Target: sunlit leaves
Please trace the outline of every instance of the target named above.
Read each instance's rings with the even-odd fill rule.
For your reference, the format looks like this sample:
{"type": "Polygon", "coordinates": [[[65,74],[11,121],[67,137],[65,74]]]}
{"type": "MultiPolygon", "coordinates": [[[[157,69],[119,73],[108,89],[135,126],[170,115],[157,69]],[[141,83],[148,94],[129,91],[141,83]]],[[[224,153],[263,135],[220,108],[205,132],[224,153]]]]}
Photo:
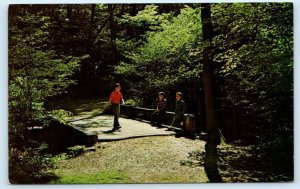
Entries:
{"type": "Polygon", "coordinates": [[[199,38],[201,29],[201,23],[199,15],[199,10],[190,8],[189,6],[184,9],[182,9],[181,14],[174,18],[173,22],[166,24],[162,26],[162,32],[157,32],[149,33],[149,38],[148,36],[147,43],[140,49],[141,53],[142,51],[140,59],[136,60],[138,62],[154,62],[157,60],[164,61],[168,61],[169,57],[180,56],[180,52],[184,51],[192,45],[193,45],[195,41],[199,38]]]}
{"type": "Polygon", "coordinates": [[[157,87],[176,84],[178,82],[190,77],[199,77],[199,73],[201,72],[201,67],[194,65],[198,65],[200,49],[197,42],[201,36],[201,29],[200,10],[191,8],[187,6],[183,8],[178,16],[171,19],[164,19],[164,22],[158,21],[161,19],[150,19],[149,17],[157,16],[157,18],[162,18],[167,15],[157,15],[156,6],[147,6],[144,11],[139,12],[136,16],[130,18],[127,14],[125,17],[129,20],[142,23],[146,20],[152,23],[156,22],[156,26],[161,30],[153,31],[148,31],[146,35],[146,41],[138,48],[127,52],[127,57],[133,62],[134,66],[130,66],[129,64],[122,64],[116,67],[117,73],[126,75],[131,74],[142,75],[145,77],[145,81],[150,86],[157,87]]]}
{"type": "Polygon", "coordinates": [[[122,16],[123,17],[119,19],[119,22],[122,24],[127,24],[131,26],[140,27],[147,27],[152,30],[156,30],[161,28],[161,25],[168,22],[168,20],[171,20],[172,18],[171,14],[165,14],[167,13],[160,14],[159,15],[157,11],[158,7],[157,5],[146,5],[144,9],[144,10],[139,11],[137,15],[133,16],[131,16],[127,13],[122,16]]]}

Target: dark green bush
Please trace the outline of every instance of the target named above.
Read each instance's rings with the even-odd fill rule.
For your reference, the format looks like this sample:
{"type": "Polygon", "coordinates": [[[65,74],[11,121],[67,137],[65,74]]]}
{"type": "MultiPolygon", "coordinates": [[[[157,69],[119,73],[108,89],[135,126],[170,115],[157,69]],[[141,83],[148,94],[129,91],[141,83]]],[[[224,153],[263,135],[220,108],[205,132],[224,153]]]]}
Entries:
{"type": "Polygon", "coordinates": [[[40,148],[27,148],[21,151],[16,149],[11,150],[9,157],[9,179],[11,183],[25,184],[32,183],[44,183],[48,179],[53,179],[53,175],[47,172],[50,168],[54,168],[54,162],[51,158],[51,155],[42,153],[41,151],[45,151],[46,146],[42,144],[40,148]]]}

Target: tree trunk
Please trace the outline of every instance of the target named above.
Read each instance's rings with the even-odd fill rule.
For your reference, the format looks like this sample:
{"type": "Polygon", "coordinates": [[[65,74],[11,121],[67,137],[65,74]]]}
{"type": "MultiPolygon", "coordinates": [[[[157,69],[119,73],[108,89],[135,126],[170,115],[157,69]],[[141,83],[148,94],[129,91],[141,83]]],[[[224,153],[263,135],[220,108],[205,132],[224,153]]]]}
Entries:
{"type": "Polygon", "coordinates": [[[109,22],[110,26],[110,39],[112,54],[111,59],[112,57],[112,64],[113,66],[117,64],[118,58],[117,51],[115,43],[116,37],[116,25],[114,19],[114,13],[113,13],[116,6],[117,5],[109,4],[108,5],[109,22]]]}
{"type": "Polygon", "coordinates": [[[93,26],[95,14],[96,6],[96,4],[92,4],[91,7],[91,12],[90,21],[90,25],[93,26]]]}
{"type": "Polygon", "coordinates": [[[218,143],[219,138],[216,134],[217,131],[218,133],[218,119],[215,108],[214,84],[214,80],[213,76],[214,72],[213,60],[212,49],[212,45],[213,29],[211,19],[211,13],[210,4],[202,3],[201,6],[201,17],[202,21],[203,39],[204,50],[203,51],[203,69],[204,91],[205,100],[206,120],[208,134],[210,135],[210,141],[218,143]]]}
{"type": "Polygon", "coordinates": [[[88,41],[87,46],[88,44],[87,48],[90,55],[91,54],[91,50],[94,40],[93,34],[94,28],[94,21],[96,6],[97,5],[93,4],[92,3],[91,8],[90,22],[89,26],[88,41]]]}
{"type": "Polygon", "coordinates": [[[73,9],[72,11],[73,5],[67,5],[67,17],[70,21],[72,19],[72,15],[73,9]]]}
{"type": "Polygon", "coordinates": [[[204,168],[205,166],[205,171],[208,177],[211,182],[221,182],[222,180],[220,175],[218,171],[218,164],[217,166],[218,158],[217,145],[220,144],[220,136],[218,126],[218,119],[215,108],[214,85],[214,80],[213,76],[214,72],[213,59],[212,48],[213,28],[211,18],[211,9],[209,3],[201,3],[201,15],[203,35],[203,42],[204,46],[203,53],[203,70],[204,90],[205,102],[206,118],[207,132],[205,150],[206,150],[204,168]]]}

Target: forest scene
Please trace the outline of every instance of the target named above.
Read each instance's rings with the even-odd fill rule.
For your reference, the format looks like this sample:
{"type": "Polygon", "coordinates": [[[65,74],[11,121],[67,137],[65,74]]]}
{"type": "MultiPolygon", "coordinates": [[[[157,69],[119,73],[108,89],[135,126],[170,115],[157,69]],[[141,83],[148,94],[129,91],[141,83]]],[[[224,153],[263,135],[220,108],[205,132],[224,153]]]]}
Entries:
{"type": "Polygon", "coordinates": [[[8,99],[9,181],[13,184],[75,184],[160,183],[247,182],[290,182],[294,180],[294,40],[293,3],[199,3],[195,4],[32,4],[8,5],[8,99]],[[116,82],[120,84],[124,104],[119,104],[121,130],[114,130],[115,116],[113,102],[108,103],[116,86],[116,82]],[[162,125],[154,126],[150,124],[153,114],[158,110],[161,91],[166,103],[165,109],[159,118],[162,125]],[[177,94],[185,104],[180,123],[174,126],[178,103],[177,94]]]}

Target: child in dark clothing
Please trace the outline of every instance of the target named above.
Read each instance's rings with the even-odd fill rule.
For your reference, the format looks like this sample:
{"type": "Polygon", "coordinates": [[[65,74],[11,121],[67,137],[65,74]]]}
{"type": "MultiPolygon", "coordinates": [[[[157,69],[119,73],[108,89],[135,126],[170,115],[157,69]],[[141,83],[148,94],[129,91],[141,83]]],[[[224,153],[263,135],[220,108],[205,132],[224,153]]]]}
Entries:
{"type": "Polygon", "coordinates": [[[151,118],[151,124],[154,125],[155,120],[157,125],[159,127],[161,127],[161,118],[164,113],[165,113],[167,106],[167,100],[165,98],[165,93],[163,92],[159,92],[159,98],[157,103],[156,110],[152,113],[151,118]]]}
{"type": "Polygon", "coordinates": [[[182,99],[182,94],[181,92],[177,92],[176,95],[176,102],[175,111],[175,115],[173,119],[172,126],[175,127],[180,127],[180,123],[183,121],[185,110],[186,112],[186,107],[185,103],[182,99]]]}

